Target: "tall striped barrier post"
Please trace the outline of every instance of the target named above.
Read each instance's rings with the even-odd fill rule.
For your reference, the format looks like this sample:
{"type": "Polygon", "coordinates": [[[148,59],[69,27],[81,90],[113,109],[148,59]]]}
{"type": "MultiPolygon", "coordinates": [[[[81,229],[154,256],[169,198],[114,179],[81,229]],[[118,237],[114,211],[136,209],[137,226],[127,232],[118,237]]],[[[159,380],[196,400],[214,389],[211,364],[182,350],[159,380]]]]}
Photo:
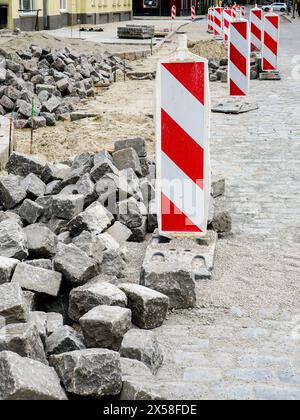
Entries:
{"type": "Polygon", "coordinates": [[[213,31],[213,9],[212,7],[208,9],[207,27],[207,32],[212,33],[213,31]]]}
{"type": "Polygon", "coordinates": [[[262,71],[274,71],[278,69],[278,57],[279,35],[279,15],[272,13],[264,15],[263,45],[262,50],[262,71]]]}
{"type": "Polygon", "coordinates": [[[223,8],[221,7],[215,7],[214,10],[214,36],[219,37],[223,36],[222,35],[222,20],[223,8]]]}
{"type": "Polygon", "coordinates": [[[262,50],[262,46],[263,24],[263,13],[262,9],[261,9],[256,6],[255,8],[251,9],[250,14],[250,19],[251,41],[251,51],[254,52],[259,52],[262,50]]]}
{"type": "Polygon", "coordinates": [[[223,33],[224,41],[226,41],[226,43],[229,39],[229,34],[230,24],[233,20],[233,16],[232,9],[228,8],[225,8],[223,11],[223,33]]]}
{"type": "Polygon", "coordinates": [[[209,123],[210,111],[209,75],[207,60],[190,53],[187,49],[187,39],[185,35],[181,35],[179,48],[173,55],[158,62],[156,89],[156,113],[155,121],[156,125],[157,163],[157,204],[159,231],[161,235],[202,237],[206,235],[207,231],[208,210],[210,191],[209,123]]]}
{"type": "Polygon", "coordinates": [[[228,76],[229,80],[229,84],[230,96],[238,97],[242,97],[247,95],[249,91],[250,81],[250,34],[248,20],[239,20],[230,23],[229,50],[229,72],[228,76]]]}

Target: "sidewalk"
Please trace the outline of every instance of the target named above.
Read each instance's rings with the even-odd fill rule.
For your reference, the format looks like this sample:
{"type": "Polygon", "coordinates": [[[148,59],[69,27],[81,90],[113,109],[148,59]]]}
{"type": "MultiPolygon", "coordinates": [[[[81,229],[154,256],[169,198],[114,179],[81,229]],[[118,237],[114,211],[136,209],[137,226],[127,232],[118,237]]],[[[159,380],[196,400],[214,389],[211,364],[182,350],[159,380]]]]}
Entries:
{"type": "MultiPolygon", "coordinates": [[[[145,40],[133,39],[119,39],[117,35],[117,28],[125,26],[129,24],[132,25],[138,25],[147,24],[155,26],[156,30],[169,32],[177,29],[184,24],[188,23],[188,19],[178,19],[174,21],[170,19],[149,19],[145,20],[135,19],[130,21],[118,22],[100,25],[95,25],[92,27],[99,27],[103,29],[103,32],[88,32],[84,31],[80,32],[78,25],[72,28],[68,27],[50,31],[46,31],[46,33],[57,37],[66,38],[76,38],[97,43],[121,45],[149,46],[150,42],[149,38],[145,40]]],[[[162,39],[158,38],[154,40],[154,45],[162,39]]]]}
{"type": "MultiPolygon", "coordinates": [[[[227,183],[227,206],[233,217],[233,236],[219,240],[214,279],[210,282],[198,283],[198,308],[188,311],[179,311],[172,315],[163,327],[155,331],[165,351],[166,359],[163,367],[158,374],[162,388],[167,389],[171,398],[184,399],[300,399],[300,309],[299,305],[300,289],[299,275],[300,269],[300,197],[299,193],[300,177],[300,132],[299,107],[300,75],[293,58],[300,49],[300,24],[292,25],[281,20],[280,67],[283,79],[279,82],[252,81],[249,100],[259,102],[260,110],[237,116],[213,114],[211,124],[211,149],[213,170],[225,175],[227,183]]],[[[213,103],[228,97],[227,85],[211,84],[213,103]]]]}

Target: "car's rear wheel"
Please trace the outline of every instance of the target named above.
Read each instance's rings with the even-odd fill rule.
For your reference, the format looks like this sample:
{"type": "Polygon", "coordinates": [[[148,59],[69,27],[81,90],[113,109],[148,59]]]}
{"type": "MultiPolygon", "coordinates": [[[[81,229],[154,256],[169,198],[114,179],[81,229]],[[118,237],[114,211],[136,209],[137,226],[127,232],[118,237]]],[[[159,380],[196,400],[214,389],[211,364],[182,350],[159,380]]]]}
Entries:
{"type": "Polygon", "coordinates": [[[281,8],[280,12],[281,10],[281,12],[285,12],[285,8],[281,8]]]}

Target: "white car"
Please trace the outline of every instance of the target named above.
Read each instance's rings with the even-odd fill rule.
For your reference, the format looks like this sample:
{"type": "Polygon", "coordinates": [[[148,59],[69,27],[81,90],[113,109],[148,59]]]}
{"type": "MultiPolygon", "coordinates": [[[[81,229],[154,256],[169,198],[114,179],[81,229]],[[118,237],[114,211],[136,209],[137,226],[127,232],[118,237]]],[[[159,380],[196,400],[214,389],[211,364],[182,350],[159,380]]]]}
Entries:
{"type": "Polygon", "coordinates": [[[273,11],[286,12],[287,10],[287,4],[285,3],[272,3],[272,4],[261,7],[264,12],[268,12],[272,10],[270,9],[273,9],[273,11]]]}

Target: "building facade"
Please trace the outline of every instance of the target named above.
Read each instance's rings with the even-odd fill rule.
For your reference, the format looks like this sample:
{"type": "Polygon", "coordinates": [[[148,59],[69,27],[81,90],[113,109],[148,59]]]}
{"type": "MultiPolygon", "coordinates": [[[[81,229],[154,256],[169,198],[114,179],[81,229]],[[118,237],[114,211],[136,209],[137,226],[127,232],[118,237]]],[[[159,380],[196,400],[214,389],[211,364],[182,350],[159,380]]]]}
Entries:
{"type": "Polygon", "coordinates": [[[191,13],[191,6],[194,5],[198,14],[205,13],[205,7],[207,7],[207,0],[133,0],[133,14],[136,16],[166,16],[166,17],[171,15],[171,8],[174,4],[176,7],[177,16],[189,16],[191,13]]]}
{"type": "Polygon", "coordinates": [[[0,0],[0,28],[8,28],[10,29],[19,28],[24,31],[28,31],[48,29],[55,29],[66,26],[74,25],[79,23],[84,24],[91,24],[93,25],[128,20],[132,19],[132,0],[0,0]]]}

